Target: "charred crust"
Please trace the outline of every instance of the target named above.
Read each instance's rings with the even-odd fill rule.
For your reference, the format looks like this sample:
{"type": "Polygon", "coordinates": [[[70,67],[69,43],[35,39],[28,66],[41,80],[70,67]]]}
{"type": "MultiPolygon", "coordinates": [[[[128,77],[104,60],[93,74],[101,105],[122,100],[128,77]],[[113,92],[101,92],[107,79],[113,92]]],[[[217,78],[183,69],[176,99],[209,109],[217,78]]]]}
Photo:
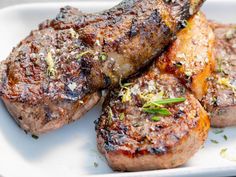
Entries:
{"type": "Polygon", "coordinates": [[[187,24],[186,25],[186,20],[190,18],[191,14],[190,16],[190,2],[189,0],[186,0],[182,1],[175,1],[173,4],[173,6],[180,6],[180,11],[179,9],[180,14],[179,15],[179,19],[177,23],[177,29],[179,30],[185,28],[187,24]]]}
{"type": "Polygon", "coordinates": [[[51,110],[48,106],[44,106],[45,118],[46,122],[48,122],[52,120],[53,119],[52,115],[52,111],[51,110]]]}
{"type": "Polygon", "coordinates": [[[165,154],[167,151],[165,147],[151,147],[153,148],[148,148],[148,152],[152,154],[158,155],[165,154]]]}
{"type": "Polygon", "coordinates": [[[129,34],[130,38],[131,38],[137,35],[138,33],[137,23],[137,19],[133,18],[132,21],[132,22],[129,34]]]}
{"type": "Polygon", "coordinates": [[[160,24],[162,20],[162,18],[158,10],[159,9],[155,9],[151,14],[149,18],[150,23],[154,23],[153,22],[156,24],[160,24]]]}
{"type": "Polygon", "coordinates": [[[91,59],[86,59],[82,58],[80,62],[81,66],[81,70],[84,75],[88,75],[92,72],[91,71],[93,65],[91,59]]]}
{"type": "Polygon", "coordinates": [[[109,87],[110,86],[112,82],[110,77],[104,74],[104,85],[105,87],[109,87]]]}

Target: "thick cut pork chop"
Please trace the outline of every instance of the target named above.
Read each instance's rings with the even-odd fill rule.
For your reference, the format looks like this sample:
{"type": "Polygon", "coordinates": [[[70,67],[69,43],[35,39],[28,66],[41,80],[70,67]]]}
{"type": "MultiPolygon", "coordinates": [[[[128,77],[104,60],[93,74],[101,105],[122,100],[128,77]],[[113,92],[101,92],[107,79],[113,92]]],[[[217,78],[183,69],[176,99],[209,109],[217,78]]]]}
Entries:
{"type": "MultiPolygon", "coordinates": [[[[140,77],[129,80],[128,83],[122,84],[121,87],[110,92],[107,97],[103,106],[103,112],[101,116],[96,122],[97,141],[99,150],[103,153],[107,160],[109,165],[115,170],[124,171],[131,171],[150,170],[166,168],[171,168],[179,166],[183,164],[198,151],[203,144],[207,137],[208,131],[210,125],[207,113],[203,108],[198,101],[174,75],[163,73],[159,71],[159,60],[157,59],[155,64],[145,73],[143,73],[140,77]]],[[[187,29],[188,33],[179,33],[177,37],[182,39],[184,35],[191,35],[185,39],[191,40],[191,36],[199,35],[198,33],[204,33],[208,26],[204,24],[208,21],[198,19],[205,17],[201,15],[197,15],[189,22],[191,27],[187,29]]],[[[177,40],[173,45],[177,47],[181,51],[186,53],[191,52],[190,56],[194,56],[194,50],[187,51],[181,50],[181,46],[183,47],[186,40],[177,40]]],[[[188,42],[189,48],[184,47],[184,49],[194,48],[198,48],[201,43],[197,41],[203,39],[197,38],[196,43],[188,42]]],[[[162,55],[168,55],[168,51],[162,55]]],[[[208,37],[206,40],[210,40],[208,37]]]]}
{"type": "Polygon", "coordinates": [[[201,0],[178,0],[174,1],[156,0],[125,0],[117,6],[109,10],[100,13],[92,14],[81,14],[78,10],[67,7],[63,9],[56,19],[47,21],[40,25],[39,29],[32,31],[30,35],[20,42],[5,61],[1,63],[0,84],[0,95],[10,112],[24,130],[37,134],[58,128],[74,120],[79,119],[85,110],[89,110],[98,100],[100,96],[96,92],[103,88],[107,88],[117,85],[120,80],[136,72],[142,67],[151,61],[153,57],[160,54],[163,49],[175,38],[175,34],[186,25],[184,22],[197,12],[203,1],[201,0]]]}

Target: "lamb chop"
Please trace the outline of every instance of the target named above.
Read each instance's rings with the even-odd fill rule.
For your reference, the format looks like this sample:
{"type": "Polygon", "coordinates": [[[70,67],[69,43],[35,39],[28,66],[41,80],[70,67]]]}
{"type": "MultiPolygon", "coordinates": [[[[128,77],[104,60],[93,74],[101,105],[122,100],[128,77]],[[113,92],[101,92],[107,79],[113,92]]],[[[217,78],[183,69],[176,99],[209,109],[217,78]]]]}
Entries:
{"type": "MultiPolygon", "coordinates": [[[[122,171],[131,171],[150,170],[176,167],[184,164],[191,157],[196,153],[206,140],[210,124],[207,113],[197,100],[175,76],[159,70],[160,65],[158,57],[151,68],[140,76],[129,80],[120,87],[109,92],[103,106],[103,112],[100,118],[95,122],[96,126],[98,148],[105,157],[112,169],[122,171]]],[[[204,35],[213,33],[207,21],[202,14],[198,14],[191,19],[184,33],[178,33],[177,39],[170,47],[160,58],[166,58],[170,51],[173,58],[181,51],[189,56],[194,56],[213,49],[208,45],[201,46],[204,40],[206,44],[213,39],[210,35],[204,35]],[[194,38],[194,36],[203,36],[200,38],[194,38]],[[187,50],[195,47],[196,50],[187,50]],[[178,40],[183,38],[187,40],[178,40]]],[[[193,59],[185,60],[185,64],[193,62],[193,59]]],[[[201,71],[194,67],[194,71],[201,71]]],[[[205,67],[208,68],[208,64],[204,63],[205,67]]]]}
{"type": "Polygon", "coordinates": [[[204,98],[202,99],[202,103],[210,115],[211,121],[211,126],[215,127],[219,127],[234,126],[236,125],[236,69],[236,25],[225,25],[211,22],[211,25],[213,29],[216,36],[215,55],[217,60],[217,64],[215,68],[215,72],[213,76],[208,78],[209,87],[208,92],[204,98]]]}
{"type": "Polygon", "coordinates": [[[159,0],[125,0],[114,8],[100,13],[92,14],[83,14],[75,9],[67,7],[63,9],[56,19],[49,20],[40,25],[39,29],[32,31],[30,35],[20,42],[12,51],[8,58],[1,63],[0,90],[0,95],[12,116],[23,129],[34,134],[39,134],[56,129],[72,121],[79,119],[83,113],[87,111],[96,104],[99,99],[99,91],[104,88],[111,88],[117,85],[119,81],[135,73],[141,68],[149,63],[153,58],[161,53],[167,45],[175,39],[176,33],[186,26],[186,22],[192,15],[196,13],[204,0],[177,0],[173,1],[159,0]]]}

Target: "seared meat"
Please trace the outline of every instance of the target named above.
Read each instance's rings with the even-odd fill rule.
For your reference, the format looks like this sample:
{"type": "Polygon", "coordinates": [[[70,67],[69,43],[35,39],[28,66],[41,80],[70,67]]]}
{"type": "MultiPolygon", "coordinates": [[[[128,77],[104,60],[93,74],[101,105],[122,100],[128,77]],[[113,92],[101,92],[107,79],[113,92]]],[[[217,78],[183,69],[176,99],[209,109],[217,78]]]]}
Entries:
{"type": "MultiPolygon", "coordinates": [[[[79,84],[81,81],[86,82],[85,74],[81,71],[81,67],[77,61],[77,55],[81,52],[77,49],[81,47],[81,43],[77,38],[77,33],[72,29],[56,30],[50,27],[46,27],[47,22],[40,25],[40,30],[32,31],[31,35],[24,40],[13,50],[8,59],[2,62],[0,70],[1,76],[1,90],[2,98],[7,108],[18,124],[25,130],[36,135],[52,130],[56,129],[68,123],[76,120],[93,107],[100,99],[100,91],[82,95],[81,94],[85,88],[85,85],[79,84]]],[[[75,11],[77,16],[81,13],[77,10],[68,7],[63,9],[61,13],[70,14],[71,18],[65,16],[65,18],[73,20],[72,16],[75,11]]]]}
{"type": "MultiPolygon", "coordinates": [[[[148,71],[137,78],[132,79],[118,88],[108,94],[103,106],[103,112],[101,116],[96,122],[96,127],[98,148],[105,156],[109,164],[114,170],[125,171],[135,171],[177,167],[185,163],[189,158],[193,156],[202,145],[207,138],[208,130],[210,125],[207,113],[203,108],[198,101],[173,75],[161,73],[158,68],[159,64],[158,58],[156,62],[148,71]],[[167,102],[170,97],[171,104],[163,104],[163,102],[167,102]],[[174,100],[182,100],[177,103],[174,103],[174,100]]],[[[189,32],[185,33],[179,33],[177,38],[183,39],[183,35],[199,36],[199,33],[206,33],[200,28],[208,28],[205,20],[199,20],[199,18],[205,18],[201,15],[193,17],[197,19],[190,20],[189,32]]],[[[197,48],[203,43],[197,41],[203,39],[197,38],[195,44],[186,40],[178,40],[171,45],[178,47],[176,48],[184,53],[193,52],[188,56],[194,56],[194,50],[184,51],[194,47],[197,48]],[[185,50],[181,50],[185,43],[191,45],[188,48],[184,47],[185,50]]],[[[191,37],[184,37],[191,41],[191,37]]],[[[168,51],[162,55],[168,55],[168,51]]],[[[208,37],[206,40],[210,40],[208,37]]]]}
{"type": "Polygon", "coordinates": [[[212,23],[211,25],[213,29],[216,36],[215,56],[217,60],[217,64],[215,68],[215,73],[213,76],[208,78],[209,86],[210,84],[207,95],[203,98],[202,103],[206,108],[210,115],[211,121],[211,125],[214,127],[221,127],[232,126],[236,125],[236,25],[227,25],[212,23]]]}
{"type": "Polygon", "coordinates": [[[166,71],[174,74],[178,78],[182,81],[182,83],[190,89],[198,99],[201,99],[206,93],[208,87],[206,79],[211,76],[215,66],[215,59],[213,55],[214,43],[214,35],[212,30],[206,19],[203,14],[200,14],[190,20],[194,22],[188,23],[188,27],[181,31],[176,41],[168,50],[167,54],[160,57],[158,64],[159,68],[163,71],[166,71]]]}
{"type": "MultiPolygon", "coordinates": [[[[63,9],[56,19],[47,21],[40,25],[38,30],[35,30],[16,47],[2,64],[1,69],[0,95],[11,113],[15,118],[22,128],[35,134],[39,134],[60,127],[66,123],[79,118],[83,114],[75,114],[75,107],[80,104],[79,108],[84,106],[90,109],[97,101],[99,96],[90,96],[101,89],[114,86],[118,84],[119,80],[126,78],[151,61],[152,58],[160,53],[175,37],[176,32],[185,27],[185,21],[197,11],[204,0],[180,0],[174,1],[154,0],[126,0],[117,6],[107,11],[95,14],[82,14],[75,9],[67,7],[63,9]],[[86,100],[90,97],[95,99],[90,101],[91,105],[87,107],[86,100]],[[40,111],[35,111],[36,106],[40,111]],[[27,111],[21,111],[26,108],[27,106],[27,111]]],[[[76,108],[76,112],[81,111],[76,108]]]]}

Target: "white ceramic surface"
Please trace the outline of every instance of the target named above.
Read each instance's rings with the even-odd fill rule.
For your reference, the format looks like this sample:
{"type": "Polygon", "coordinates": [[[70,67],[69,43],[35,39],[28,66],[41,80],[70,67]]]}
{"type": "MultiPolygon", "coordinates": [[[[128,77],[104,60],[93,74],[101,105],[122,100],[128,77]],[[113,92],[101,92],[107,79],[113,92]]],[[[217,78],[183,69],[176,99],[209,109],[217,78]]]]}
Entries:
{"type": "MultiPolygon", "coordinates": [[[[217,135],[211,132],[204,148],[199,151],[187,164],[179,168],[168,170],[151,171],[132,173],[115,173],[108,167],[104,158],[97,152],[95,134],[93,121],[98,118],[101,110],[101,103],[88,113],[80,120],[64,127],[56,131],[41,136],[36,140],[22,131],[11,118],[1,102],[0,103],[0,176],[9,177],[76,177],[84,175],[127,176],[217,176],[236,175],[236,162],[232,162],[222,158],[219,151],[223,148],[236,148],[236,128],[229,128],[225,129],[224,133],[217,135]],[[211,143],[210,138],[219,141],[219,144],[211,143]],[[227,142],[222,137],[224,134],[228,136],[227,142]]],[[[45,19],[55,17],[60,7],[69,4],[79,8],[84,11],[92,12],[108,8],[118,3],[119,1],[102,0],[100,1],[79,1],[75,3],[67,3],[63,4],[59,3],[30,4],[10,7],[0,10],[0,58],[5,59],[13,47],[41,22],[45,19]]],[[[212,19],[226,23],[236,23],[236,0],[208,0],[204,5],[203,9],[209,19],[212,19]]]]}

